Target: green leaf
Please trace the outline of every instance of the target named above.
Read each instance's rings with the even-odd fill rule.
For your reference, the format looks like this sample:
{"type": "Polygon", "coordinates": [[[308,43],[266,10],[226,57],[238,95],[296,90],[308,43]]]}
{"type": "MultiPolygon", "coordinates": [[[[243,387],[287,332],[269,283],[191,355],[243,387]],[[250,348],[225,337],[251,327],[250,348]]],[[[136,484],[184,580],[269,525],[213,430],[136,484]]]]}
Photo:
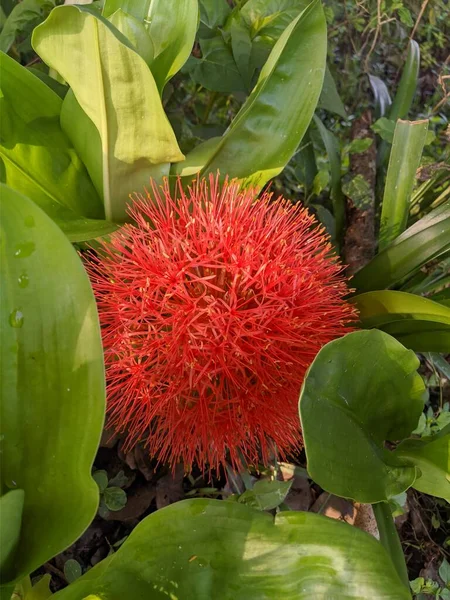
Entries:
{"type": "Polygon", "coordinates": [[[103,16],[109,17],[120,8],[131,15],[144,24],[147,29],[154,48],[154,57],[151,67],[152,73],[160,93],[169,79],[179,71],[190,55],[195,39],[198,20],[198,0],[106,0],[103,11],[103,16]]]}
{"type": "MultiPolygon", "coordinates": [[[[391,121],[396,122],[397,120],[406,118],[410,110],[417,87],[417,82],[420,64],[420,49],[418,44],[414,40],[410,40],[408,48],[408,53],[397,90],[393,101],[387,114],[387,116],[391,121]]],[[[378,157],[378,164],[383,165],[386,163],[389,156],[389,146],[384,142],[379,146],[378,157]]]]}
{"type": "Polygon", "coordinates": [[[344,119],[348,117],[343,102],[337,90],[335,81],[328,66],[326,66],[325,74],[324,78],[323,85],[318,104],[322,108],[328,111],[336,114],[344,119]]]}
{"type": "MultiPolygon", "coordinates": [[[[270,179],[281,172],[296,150],[311,120],[321,90],[326,58],[326,23],[321,4],[318,0],[314,0],[286,29],[278,40],[260,74],[257,84],[226,132],[214,148],[209,144],[204,163],[198,169],[202,175],[219,171],[224,176],[236,177],[248,185],[262,186],[270,179]]],[[[175,174],[186,175],[185,166],[193,167],[188,155],[186,165],[181,163],[174,168],[175,174]]],[[[204,147],[203,143],[195,151],[198,159],[204,147]]]]}
{"type": "Polygon", "coordinates": [[[345,200],[341,186],[341,157],[339,141],[323,124],[321,120],[314,114],[314,120],[327,152],[331,175],[331,196],[333,203],[333,211],[336,223],[336,237],[339,246],[343,233],[345,221],[345,200]]]}
{"type": "Polygon", "coordinates": [[[24,600],[47,600],[52,597],[52,593],[49,587],[50,585],[51,577],[49,574],[45,574],[26,594],[24,600]]]}
{"type": "Polygon", "coordinates": [[[230,28],[232,53],[239,72],[247,88],[250,88],[253,71],[250,66],[250,61],[252,49],[252,42],[249,31],[239,12],[235,13],[231,21],[230,28]]]}
{"type": "Polygon", "coordinates": [[[2,483],[5,488],[25,490],[25,497],[19,549],[14,558],[14,565],[2,577],[2,582],[21,579],[67,547],[81,535],[96,513],[98,502],[98,488],[90,474],[102,430],[105,400],[105,388],[102,345],[95,301],[88,278],[78,255],[61,231],[48,216],[27,198],[1,184],[2,237],[1,254],[1,307],[0,311],[1,363],[2,483]]]}
{"type": "Polygon", "coordinates": [[[14,489],[10,491],[4,492],[4,483],[2,482],[2,495],[0,499],[0,571],[3,580],[3,573],[13,567],[14,555],[17,550],[21,530],[24,501],[24,490],[20,489],[14,489]]]}
{"type": "Polygon", "coordinates": [[[395,122],[399,119],[403,119],[407,117],[417,88],[417,82],[420,64],[420,49],[418,43],[411,39],[409,43],[407,56],[398,87],[393,101],[388,114],[389,119],[395,122]]]}
{"type": "Polygon", "coordinates": [[[362,327],[369,328],[378,328],[397,338],[403,345],[417,352],[448,352],[450,348],[450,308],[426,298],[400,291],[385,290],[365,293],[354,297],[350,300],[357,306],[362,327]]]}
{"type": "Polygon", "coordinates": [[[48,215],[60,222],[78,218],[82,216],[89,218],[103,217],[103,211],[101,202],[84,167],[60,127],[59,120],[62,102],[61,98],[46,85],[22,66],[7,55],[0,53],[0,66],[2,71],[0,104],[2,113],[1,126],[0,157],[5,164],[6,174],[5,182],[13,188],[33,199],[48,215]]]}
{"type": "Polygon", "coordinates": [[[416,172],[419,167],[428,127],[428,120],[414,121],[415,122],[398,120],[396,124],[385,185],[381,215],[379,241],[379,251],[383,250],[405,230],[409,213],[411,196],[416,177],[416,172]]]}
{"type": "Polygon", "coordinates": [[[266,480],[260,480],[255,483],[252,489],[247,490],[239,496],[238,501],[243,504],[262,510],[271,510],[282,504],[286,497],[292,485],[292,481],[284,481],[266,480]]]}
{"type": "Polygon", "coordinates": [[[402,459],[406,459],[417,467],[420,473],[413,485],[414,488],[424,493],[444,499],[450,503],[450,424],[432,437],[423,437],[419,439],[408,439],[401,443],[395,450],[395,455],[402,459]]]}
{"type": "Polygon", "coordinates": [[[439,575],[447,586],[450,582],[450,565],[448,561],[444,558],[439,568],[439,575]]]}
{"type": "Polygon", "coordinates": [[[190,58],[186,67],[187,71],[195,82],[209,90],[227,93],[246,90],[246,85],[238,68],[231,50],[225,42],[221,34],[208,39],[199,40],[202,53],[202,58],[198,59],[194,57],[190,58]]]}
{"type": "Polygon", "coordinates": [[[369,137],[370,138],[363,138],[355,139],[350,142],[346,148],[346,151],[350,154],[356,154],[364,152],[373,144],[373,139],[369,137]]]}
{"type": "Polygon", "coordinates": [[[66,579],[69,584],[73,582],[77,579],[82,575],[82,570],[80,565],[76,559],[70,559],[65,562],[64,567],[64,574],[66,579]]]}
{"type": "Polygon", "coordinates": [[[450,250],[450,199],[429,213],[405,231],[387,248],[381,252],[356,274],[352,280],[352,285],[360,292],[383,289],[392,286],[413,273],[427,262],[436,258],[450,250]]]}
{"type": "Polygon", "coordinates": [[[108,19],[131,43],[134,48],[150,67],[154,57],[154,50],[152,41],[144,24],[133,16],[125,12],[121,9],[117,9],[108,19]]]}
{"type": "Polygon", "coordinates": [[[343,193],[350,199],[351,199],[354,205],[361,210],[366,210],[372,203],[372,195],[371,188],[369,183],[362,174],[358,174],[343,185],[342,188],[343,193]]]}
{"type": "MultiPolygon", "coordinates": [[[[143,189],[151,177],[159,181],[168,171],[170,162],[183,159],[174,134],[164,112],[156,85],[150,70],[143,59],[116,37],[108,22],[90,13],[85,6],[61,6],[54,9],[46,21],[34,30],[32,41],[35,51],[69,83],[80,106],[99,131],[101,142],[101,156],[94,156],[94,164],[87,167],[98,172],[98,162],[100,158],[103,187],[103,197],[106,219],[122,223],[126,218],[126,207],[129,194],[143,189]]],[[[73,122],[69,132],[67,119],[66,130],[78,147],[78,121],[73,122]]],[[[85,118],[80,125],[85,132],[85,118]]]]}
{"type": "Polygon", "coordinates": [[[230,7],[226,0],[199,0],[200,16],[200,21],[209,28],[212,29],[223,26],[227,18],[231,11],[230,7]]]}
{"type": "Polygon", "coordinates": [[[52,77],[42,70],[37,68],[31,67],[27,67],[27,70],[40,79],[62,99],[63,99],[69,90],[68,86],[61,83],[52,77]]]}
{"type": "Polygon", "coordinates": [[[424,383],[416,371],[420,363],[413,352],[405,349],[399,342],[381,331],[374,330],[351,333],[324,346],[308,370],[300,396],[300,413],[309,473],[312,479],[328,492],[366,503],[385,501],[412,486],[416,477],[416,468],[384,448],[384,442],[400,440],[408,436],[416,426],[423,408],[424,383]]]}
{"type": "Polygon", "coordinates": [[[104,470],[96,470],[92,475],[92,476],[94,480],[97,484],[99,488],[100,493],[104,492],[108,485],[108,475],[106,471],[104,470]]]}
{"type": "Polygon", "coordinates": [[[240,13],[252,32],[252,38],[257,35],[268,37],[275,41],[281,36],[283,32],[298,15],[302,11],[310,4],[310,0],[248,0],[241,9],[240,13]]]}
{"type": "Polygon", "coordinates": [[[17,36],[27,31],[31,32],[32,29],[55,4],[54,0],[23,0],[16,4],[8,16],[0,33],[0,51],[7,53],[17,36]]]}
{"type": "Polygon", "coordinates": [[[105,504],[108,509],[112,511],[118,511],[122,509],[126,505],[127,501],[127,496],[125,491],[118,487],[112,486],[114,487],[109,487],[104,491],[103,498],[105,504]]]}
{"type": "Polygon", "coordinates": [[[381,598],[385,600],[407,600],[411,596],[398,577],[384,549],[374,538],[349,525],[307,512],[282,512],[274,520],[271,515],[237,503],[203,499],[195,499],[179,502],[153,513],[138,525],[116,553],[97,565],[77,581],[58,593],[58,600],[79,600],[96,595],[113,600],[185,598],[200,600],[244,599],[249,600],[291,599],[300,600],[329,597],[342,599],[381,598]]]}

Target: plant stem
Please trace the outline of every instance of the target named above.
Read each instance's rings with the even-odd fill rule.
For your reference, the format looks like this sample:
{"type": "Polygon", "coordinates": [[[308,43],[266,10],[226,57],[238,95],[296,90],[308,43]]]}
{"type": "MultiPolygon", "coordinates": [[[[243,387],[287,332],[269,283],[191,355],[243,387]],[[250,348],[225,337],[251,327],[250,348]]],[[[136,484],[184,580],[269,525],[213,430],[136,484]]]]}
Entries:
{"type": "Polygon", "coordinates": [[[404,556],[402,548],[392,515],[390,507],[387,502],[381,502],[372,505],[378,528],[380,535],[380,541],[388,553],[401,580],[409,590],[409,580],[404,556]]]}

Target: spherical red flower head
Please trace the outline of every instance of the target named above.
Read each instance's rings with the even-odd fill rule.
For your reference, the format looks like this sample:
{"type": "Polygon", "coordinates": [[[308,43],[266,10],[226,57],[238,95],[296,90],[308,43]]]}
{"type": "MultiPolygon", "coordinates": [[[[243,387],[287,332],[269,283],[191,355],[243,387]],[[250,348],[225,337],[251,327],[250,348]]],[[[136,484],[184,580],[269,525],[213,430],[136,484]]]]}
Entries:
{"type": "Polygon", "coordinates": [[[167,183],[160,191],[154,185],[151,198],[136,197],[131,213],[134,223],[126,225],[88,259],[87,267],[98,303],[107,372],[109,426],[127,433],[127,447],[143,439],[154,457],[173,466],[181,459],[189,470],[195,460],[202,469],[219,467],[227,458],[237,467],[240,454],[249,462],[266,461],[275,449],[282,457],[299,446],[301,439],[298,412],[298,398],[305,371],[323,345],[349,331],[348,322],[354,319],[353,307],[343,300],[348,291],[337,260],[330,255],[331,247],[324,231],[306,210],[281,198],[274,200],[267,193],[258,198],[255,191],[241,191],[233,182],[222,185],[214,178],[195,182],[186,194],[179,188],[172,199],[167,183]]]}

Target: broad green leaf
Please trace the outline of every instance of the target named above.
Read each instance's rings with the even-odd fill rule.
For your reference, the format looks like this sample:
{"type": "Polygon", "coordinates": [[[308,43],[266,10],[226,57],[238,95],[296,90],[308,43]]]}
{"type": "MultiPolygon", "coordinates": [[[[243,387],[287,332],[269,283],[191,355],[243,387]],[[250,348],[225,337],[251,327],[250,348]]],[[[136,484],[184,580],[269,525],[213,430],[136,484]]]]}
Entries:
{"type": "Polygon", "coordinates": [[[349,525],[307,512],[282,512],[275,517],[240,504],[215,500],[196,499],[179,502],[152,514],[139,524],[115,554],[100,563],[71,585],[55,595],[55,600],[82,600],[98,596],[110,600],[128,600],[140,598],[159,600],[170,598],[205,600],[259,600],[263,599],[304,600],[312,598],[338,598],[342,600],[377,598],[401,600],[410,598],[408,590],[403,586],[382,546],[371,536],[349,525]]]}
{"type": "MultiPolygon", "coordinates": [[[[170,162],[183,159],[174,134],[164,112],[156,85],[149,68],[141,57],[116,37],[108,22],[91,13],[85,6],[61,6],[54,9],[46,21],[34,30],[32,41],[34,48],[50,67],[54,68],[69,84],[80,106],[99,131],[101,142],[101,165],[103,196],[106,219],[122,223],[126,218],[126,209],[129,193],[142,190],[152,176],[159,181],[168,171],[170,162]]],[[[66,130],[73,139],[78,139],[78,121],[74,121],[70,130],[66,121],[66,130]]],[[[98,169],[98,155],[89,166],[90,172],[98,169]]],[[[81,121],[81,129],[85,130],[86,124],[84,117],[81,121]]]]}
{"type": "Polygon", "coordinates": [[[14,555],[17,550],[18,543],[20,538],[24,500],[24,490],[20,489],[6,490],[5,494],[4,483],[2,480],[2,495],[0,499],[0,574],[4,574],[7,570],[13,568],[14,555]]]}
{"type": "Polygon", "coordinates": [[[386,290],[380,290],[357,295],[350,300],[357,306],[362,327],[380,329],[395,337],[405,346],[417,352],[450,352],[450,308],[426,298],[413,294],[400,291],[386,290]]]}
{"type": "MultiPolygon", "coordinates": [[[[211,155],[209,144],[207,160],[199,170],[202,175],[219,171],[222,175],[237,178],[249,185],[262,186],[270,179],[281,172],[297,148],[311,120],[320,93],[325,69],[326,49],[326,23],[321,4],[318,0],[314,0],[285,30],[275,45],[261,72],[256,86],[211,155]]],[[[175,174],[186,175],[183,162],[174,167],[175,174]]],[[[203,144],[196,151],[196,156],[200,156],[203,144]]],[[[187,164],[191,166],[188,155],[187,164]]]]}
{"type": "Polygon", "coordinates": [[[133,16],[125,12],[121,9],[117,9],[108,19],[131,43],[132,45],[149,66],[151,65],[154,55],[154,50],[152,41],[144,24],[133,16]]]}
{"type": "Polygon", "coordinates": [[[359,292],[363,292],[391,287],[413,273],[426,263],[436,258],[450,250],[450,199],[439,206],[406,230],[387,248],[374,257],[365,267],[356,273],[351,283],[359,292]]]}
{"type": "Polygon", "coordinates": [[[448,502],[450,502],[450,425],[448,425],[436,434],[430,437],[423,437],[419,439],[409,439],[404,441],[396,448],[395,453],[400,458],[409,460],[413,464],[420,469],[420,474],[414,483],[413,487],[421,492],[445,499],[448,502]]]}
{"type": "Polygon", "coordinates": [[[382,207],[379,238],[379,251],[383,250],[405,230],[409,213],[411,196],[416,177],[416,172],[419,167],[428,127],[428,120],[414,121],[415,122],[398,120],[396,124],[385,185],[382,207]]]}
{"type": "Polygon", "coordinates": [[[4,161],[6,173],[5,183],[29,197],[53,218],[63,221],[83,216],[89,218],[103,217],[103,211],[101,202],[83,165],[60,127],[59,120],[62,102],[61,98],[39,79],[7,55],[0,53],[0,65],[2,73],[0,106],[2,114],[1,123],[0,158],[4,161]]]}
{"type": "Polygon", "coordinates": [[[102,345],[94,297],[86,273],[76,252],[61,231],[43,211],[28,199],[1,184],[2,239],[1,252],[1,302],[0,316],[1,358],[2,488],[24,489],[24,506],[20,542],[11,569],[2,574],[2,582],[18,581],[75,541],[94,518],[98,503],[98,488],[90,474],[103,426],[105,391],[102,345]]]}
{"type": "Polygon", "coordinates": [[[32,28],[40,22],[49,11],[55,6],[55,0],[23,0],[16,4],[8,16],[0,33],[0,51],[4,52],[8,52],[16,37],[26,31],[31,32],[32,28]]]}
{"type": "Polygon", "coordinates": [[[301,392],[299,407],[309,473],[312,479],[328,492],[366,503],[380,502],[400,493],[412,485],[416,477],[416,468],[383,447],[386,441],[396,441],[407,437],[416,426],[423,408],[424,383],[416,371],[420,363],[416,355],[384,332],[374,330],[353,332],[324,346],[308,370],[301,392]]]}
{"type": "Polygon", "coordinates": [[[324,125],[317,115],[314,115],[314,121],[324,144],[327,153],[330,166],[331,176],[331,196],[333,203],[333,212],[336,224],[336,238],[339,246],[343,233],[345,221],[345,200],[341,186],[341,157],[339,141],[324,125]]]}
{"type": "Polygon", "coordinates": [[[153,77],[161,94],[166,82],[179,71],[190,55],[194,43],[198,20],[198,0],[106,0],[103,11],[103,16],[110,17],[118,8],[133,16],[139,21],[144,24],[147,29],[154,47],[154,58],[151,66],[153,77]]]}

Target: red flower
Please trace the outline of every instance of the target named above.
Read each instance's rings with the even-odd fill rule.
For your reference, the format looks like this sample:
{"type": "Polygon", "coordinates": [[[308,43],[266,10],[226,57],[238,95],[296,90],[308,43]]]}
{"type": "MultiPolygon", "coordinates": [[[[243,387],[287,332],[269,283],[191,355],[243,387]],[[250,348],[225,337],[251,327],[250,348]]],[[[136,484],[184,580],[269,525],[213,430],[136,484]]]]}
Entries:
{"type": "Polygon", "coordinates": [[[343,300],[348,291],[337,260],[331,256],[327,236],[308,211],[281,198],[273,201],[267,192],[258,199],[255,190],[240,191],[235,183],[220,184],[212,178],[195,182],[186,195],[180,188],[172,199],[167,183],[161,192],[153,185],[153,199],[138,196],[130,213],[135,221],[114,234],[87,263],[101,319],[107,373],[109,426],[127,433],[128,448],[143,439],[154,457],[174,465],[181,459],[189,469],[195,460],[202,469],[219,467],[228,456],[234,466],[240,464],[239,453],[249,462],[266,461],[275,448],[283,457],[301,443],[298,409],[299,392],[306,369],[324,344],[350,331],[347,323],[355,318],[353,308],[343,300]]]}

